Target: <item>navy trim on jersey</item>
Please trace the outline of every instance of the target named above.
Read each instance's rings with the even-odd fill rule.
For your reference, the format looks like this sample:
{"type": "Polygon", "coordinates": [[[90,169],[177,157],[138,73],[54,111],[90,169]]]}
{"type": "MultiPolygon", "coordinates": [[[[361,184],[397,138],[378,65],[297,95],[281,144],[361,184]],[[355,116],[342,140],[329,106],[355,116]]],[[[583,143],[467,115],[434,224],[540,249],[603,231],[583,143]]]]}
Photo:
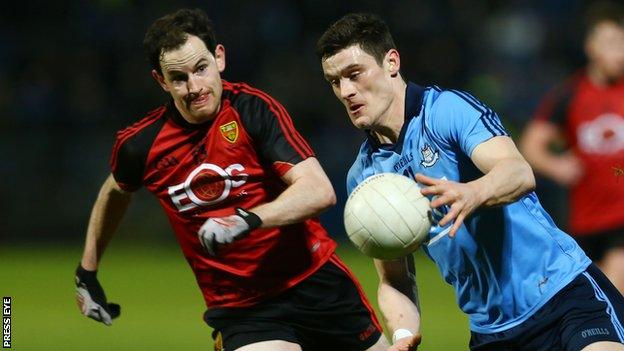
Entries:
{"type": "MultiPolygon", "coordinates": [[[[426,104],[423,104],[422,108],[422,112],[423,118],[421,119],[422,127],[422,131],[427,134],[427,136],[432,139],[430,140],[435,140],[435,137],[434,137],[429,129],[426,125],[426,120],[425,116],[427,115],[426,112],[426,104]]],[[[425,89],[425,92],[429,90],[441,91],[439,87],[435,86],[430,86],[425,89]]]]}
{"type": "Polygon", "coordinates": [[[449,90],[457,95],[472,106],[478,111],[482,113],[480,118],[482,122],[486,127],[489,130],[495,135],[507,135],[507,133],[502,125],[494,116],[495,115],[493,111],[479,100],[475,98],[475,97],[464,91],[453,89],[449,90]],[[497,132],[491,131],[496,128],[497,132]]]}
{"type": "Polygon", "coordinates": [[[408,82],[406,90],[405,113],[406,119],[417,116],[420,114],[425,89],[423,87],[416,84],[412,82],[408,82]]]}
{"type": "Polygon", "coordinates": [[[498,119],[494,117],[495,113],[488,107],[486,106],[480,101],[473,96],[466,92],[460,90],[452,89],[447,91],[449,91],[454,93],[472,106],[476,110],[482,113],[480,119],[486,128],[495,136],[509,135],[504,128],[498,119]]]}

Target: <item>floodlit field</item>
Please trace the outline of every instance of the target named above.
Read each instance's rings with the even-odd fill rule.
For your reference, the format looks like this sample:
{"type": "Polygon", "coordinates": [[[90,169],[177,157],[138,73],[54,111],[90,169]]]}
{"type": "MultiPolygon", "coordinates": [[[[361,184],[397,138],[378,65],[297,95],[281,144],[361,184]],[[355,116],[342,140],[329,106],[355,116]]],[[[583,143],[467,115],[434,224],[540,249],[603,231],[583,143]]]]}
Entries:
{"type": "MultiPolygon", "coordinates": [[[[80,256],[81,248],[46,248],[0,247],[0,296],[12,296],[12,350],[65,351],[196,350],[212,350],[211,330],[201,321],[204,305],[190,269],[178,249],[117,245],[113,244],[105,255],[99,276],[110,301],[120,303],[122,307],[121,317],[115,320],[110,328],[81,316],[77,310],[74,298],[73,272],[80,256]]],[[[466,350],[469,336],[467,319],[458,311],[452,291],[440,278],[436,267],[419,252],[417,256],[418,278],[423,315],[423,342],[421,350],[466,350]]],[[[371,261],[350,249],[343,249],[338,252],[360,280],[372,301],[376,300],[376,276],[371,261]]]]}

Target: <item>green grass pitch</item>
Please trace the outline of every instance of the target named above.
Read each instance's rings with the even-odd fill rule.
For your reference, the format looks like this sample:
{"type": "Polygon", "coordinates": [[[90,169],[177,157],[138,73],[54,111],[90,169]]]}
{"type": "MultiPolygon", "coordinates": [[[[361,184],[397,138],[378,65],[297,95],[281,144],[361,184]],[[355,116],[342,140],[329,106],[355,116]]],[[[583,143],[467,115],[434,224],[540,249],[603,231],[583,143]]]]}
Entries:
{"type": "MultiPolygon", "coordinates": [[[[211,330],[201,321],[204,305],[191,271],[179,250],[171,248],[130,246],[113,242],[104,258],[99,276],[110,301],[120,303],[122,307],[121,317],[108,327],[81,316],[77,309],[74,298],[73,272],[81,254],[81,248],[50,248],[0,247],[0,296],[12,296],[12,349],[20,351],[39,350],[88,351],[111,350],[121,351],[148,350],[212,350],[211,330]]],[[[417,273],[423,316],[423,342],[421,350],[466,350],[469,336],[467,319],[458,310],[451,288],[443,282],[436,267],[420,252],[416,257],[417,273]]],[[[376,307],[376,275],[371,260],[358,253],[346,243],[342,245],[339,254],[360,280],[368,296],[376,307]]]]}

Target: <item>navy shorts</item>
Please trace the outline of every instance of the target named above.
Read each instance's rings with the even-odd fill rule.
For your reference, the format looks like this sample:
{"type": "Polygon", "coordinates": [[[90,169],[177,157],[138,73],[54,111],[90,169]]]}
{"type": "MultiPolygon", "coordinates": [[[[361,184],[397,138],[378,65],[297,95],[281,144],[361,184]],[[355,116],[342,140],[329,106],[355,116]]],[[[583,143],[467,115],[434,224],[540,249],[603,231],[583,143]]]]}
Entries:
{"type": "Polygon", "coordinates": [[[580,236],[574,236],[574,238],[591,260],[595,262],[600,262],[604,257],[608,251],[614,248],[620,248],[624,247],[624,227],[616,229],[580,236]]]}
{"type": "Polygon", "coordinates": [[[381,328],[358,283],[340,260],[335,255],[316,272],[298,284],[275,297],[249,307],[231,308],[210,308],[204,315],[205,322],[214,329],[215,349],[223,349],[233,351],[243,346],[261,341],[282,340],[299,344],[303,350],[332,350],[359,351],[368,349],[376,343],[381,336],[381,328]]]}
{"type": "Polygon", "coordinates": [[[527,320],[518,326],[502,332],[490,334],[471,333],[470,350],[477,351],[578,351],[592,343],[602,341],[610,341],[624,343],[624,298],[597,267],[592,264],[527,320]]]}

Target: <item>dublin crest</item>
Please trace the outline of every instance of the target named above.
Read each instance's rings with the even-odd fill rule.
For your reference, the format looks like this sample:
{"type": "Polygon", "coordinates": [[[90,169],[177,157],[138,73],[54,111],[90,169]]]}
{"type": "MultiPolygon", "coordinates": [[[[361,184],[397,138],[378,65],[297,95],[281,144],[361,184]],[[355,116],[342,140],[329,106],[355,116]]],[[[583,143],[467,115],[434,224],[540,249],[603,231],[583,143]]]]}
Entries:
{"type": "Polygon", "coordinates": [[[421,150],[422,157],[421,165],[425,167],[430,167],[434,165],[437,161],[439,157],[439,155],[438,151],[434,151],[429,144],[425,143],[424,147],[421,150]]]}

